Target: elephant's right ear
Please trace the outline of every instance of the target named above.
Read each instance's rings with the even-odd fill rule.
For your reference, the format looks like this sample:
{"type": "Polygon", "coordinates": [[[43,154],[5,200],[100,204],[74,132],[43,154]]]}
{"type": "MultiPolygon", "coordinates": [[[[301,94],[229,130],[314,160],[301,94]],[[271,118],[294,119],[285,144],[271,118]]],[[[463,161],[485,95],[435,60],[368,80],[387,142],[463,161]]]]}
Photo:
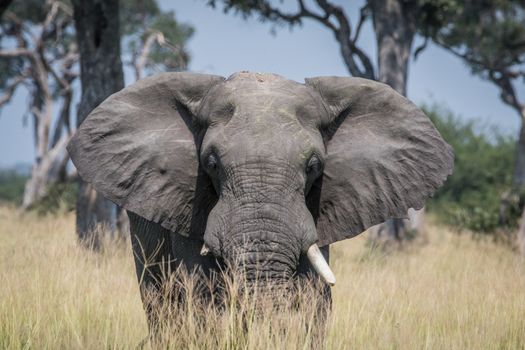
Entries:
{"type": "Polygon", "coordinates": [[[203,100],[210,89],[225,79],[218,76],[187,73],[164,73],[140,81],[109,97],[89,115],[79,128],[67,147],[72,160],[84,180],[92,183],[97,190],[114,203],[170,230],[186,235],[202,235],[202,215],[207,215],[207,209],[214,198],[208,198],[211,186],[206,176],[200,168],[198,152],[205,127],[198,122],[197,115],[203,100]]]}

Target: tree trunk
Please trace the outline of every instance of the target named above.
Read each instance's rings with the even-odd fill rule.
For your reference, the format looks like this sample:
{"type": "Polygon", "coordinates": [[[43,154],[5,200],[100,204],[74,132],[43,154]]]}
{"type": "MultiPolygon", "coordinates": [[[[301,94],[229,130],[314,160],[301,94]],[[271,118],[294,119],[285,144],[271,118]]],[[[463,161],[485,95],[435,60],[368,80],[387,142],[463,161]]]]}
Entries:
{"type": "Polygon", "coordinates": [[[516,149],[513,175],[511,187],[510,189],[502,194],[499,209],[499,224],[503,227],[508,227],[511,223],[512,214],[511,213],[511,208],[515,208],[520,201],[520,197],[525,186],[525,116],[523,116],[518,139],[516,145],[516,149]]]}
{"type": "MultiPolygon", "coordinates": [[[[73,0],[76,33],[80,56],[80,64],[82,95],[78,110],[77,126],[81,124],[88,114],[105,99],[110,95],[122,89],[124,84],[120,50],[119,14],[119,2],[115,0],[73,0]]],[[[79,188],[77,200],[77,233],[81,242],[88,243],[96,247],[99,243],[97,232],[102,232],[96,228],[100,226],[114,230],[116,226],[116,213],[115,206],[95,191],[90,184],[83,182],[79,177],[79,188]]]]}
{"type": "Polygon", "coordinates": [[[525,184],[525,115],[521,117],[522,121],[520,130],[519,137],[516,147],[516,152],[515,167],[513,176],[513,180],[512,184],[515,189],[521,190],[525,184]]]}
{"type": "MultiPolygon", "coordinates": [[[[52,123],[54,102],[50,87],[50,84],[47,77],[49,73],[45,66],[42,55],[31,55],[33,64],[32,69],[32,75],[34,88],[34,92],[31,103],[34,122],[35,160],[32,167],[31,176],[25,186],[22,207],[24,209],[30,209],[35,203],[46,195],[50,186],[64,180],[65,179],[67,162],[69,158],[66,148],[68,137],[60,139],[61,135],[57,135],[60,141],[50,146],[49,140],[50,128],[52,123]]],[[[58,121],[57,125],[61,126],[63,121],[58,121]]]]}
{"type": "Polygon", "coordinates": [[[26,210],[31,208],[35,203],[46,195],[50,185],[65,181],[66,175],[66,168],[69,157],[66,147],[69,137],[64,137],[50,150],[46,152],[44,156],[39,161],[34,163],[32,170],[30,179],[26,183],[23,197],[22,208],[26,210]]]}
{"type": "MultiPolygon", "coordinates": [[[[513,189],[520,195],[521,195],[525,185],[525,106],[521,111],[521,124],[520,133],[516,148],[516,154],[515,167],[513,177],[513,189]]],[[[517,243],[520,253],[525,257],[525,208],[524,206],[517,235],[517,243]]]]}
{"type": "MultiPolygon", "coordinates": [[[[413,1],[391,0],[370,0],[370,4],[373,16],[374,29],[376,36],[378,51],[378,80],[387,84],[402,95],[406,96],[408,69],[413,40],[416,32],[416,18],[417,4],[413,1]]],[[[389,219],[385,223],[375,226],[371,231],[373,240],[380,240],[382,244],[395,242],[399,243],[410,236],[419,233],[423,230],[424,216],[424,209],[417,211],[409,210],[408,215],[411,220],[401,219],[389,219]]]]}
{"type": "Polygon", "coordinates": [[[12,2],[12,0],[0,0],[0,18],[1,18],[3,14],[12,2]]]}
{"type": "Polygon", "coordinates": [[[525,209],[524,209],[521,217],[520,224],[517,235],[517,246],[519,251],[522,256],[525,256],[525,209]]]}
{"type": "Polygon", "coordinates": [[[372,8],[374,28],[376,36],[378,51],[378,80],[387,84],[402,95],[406,96],[406,90],[409,60],[414,36],[416,31],[415,18],[416,4],[409,1],[395,0],[372,0],[370,3],[372,8]]]}

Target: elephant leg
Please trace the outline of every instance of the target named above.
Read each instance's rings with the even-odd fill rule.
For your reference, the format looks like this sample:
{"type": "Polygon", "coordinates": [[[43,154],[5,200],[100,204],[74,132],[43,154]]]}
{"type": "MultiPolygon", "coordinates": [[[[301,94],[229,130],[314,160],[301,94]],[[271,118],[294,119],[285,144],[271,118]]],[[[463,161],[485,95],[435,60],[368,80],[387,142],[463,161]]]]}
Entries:
{"type": "Polygon", "coordinates": [[[201,241],[190,239],[174,233],[153,222],[147,220],[129,211],[131,239],[137,275],[140,287],[141,296],[147,316],[150,335],[157,339],[160,331],[166,322],[170,312],[185,302],[185,295],[184,276],[190,276],[193,280],[194,292],[192,296],[194,303],[198,299],[204,302],[212,300],[214,283],[209,283],[217,277],[217,263],[214,257],[199,255],[202,245],[201,241]]]}
{"type": "Polygon", "coordinates": [[[128,211],[128,215],[130,220],[130,226],[131,240],[135,263],[137,276],[139,283],[141,296],[147,317],[149,330],[151,336],[156,336],[163,322],[162,315],[168,305],[166,298],[165,282],[167,281],[172,265],[171,242],[170,231],[152,223],[128,211]]]}

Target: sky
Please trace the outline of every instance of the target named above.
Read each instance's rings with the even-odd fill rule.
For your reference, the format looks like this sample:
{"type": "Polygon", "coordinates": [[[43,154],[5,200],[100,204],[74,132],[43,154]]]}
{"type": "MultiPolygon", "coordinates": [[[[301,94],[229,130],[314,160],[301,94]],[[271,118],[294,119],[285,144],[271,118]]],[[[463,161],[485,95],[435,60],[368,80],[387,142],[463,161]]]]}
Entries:
{"type": "MultiPolygon", "coordinates": [[[[191,56],[190,71],[228,76],[237,71],[245,70],[276,73],[302,83],[305,77],[329,75],[344,76],[349,75],[340,55],[338,46],[331,32],[316,22],[305,19],[303,26],[291,30],[287,27],[277,28],[275,36],[271,32],[272,24],[259,22],[254,18],[246,21],[239,17],[206,6],[206,0],[187,0],[183,1],[159,0],[162,10],[174,10],[178,20],[195,26],[195,34],[187,45],[191,56]]],[[[462,118],[479,120],[481,124],[495,125],[504,133],[518,133],[519,119],[516,113],[500,101],[498,89],[490,83],[471,75],[469,69],[457,58],[432,44],[410,63],[407,96],[418,105],[436,103],[446,107],[462,118]]],[[[11,104],[0,110],[0,167],[8,167],[23,163],[31,163],[34,157],[30,117],[25,122],[23,117],[26,109],[27,94],[19,88],[11,104]]],[[[363,29],[359,44],[373,58],[376,54],[376,45],[370,20],[363,29]]],[[[338,0],[354,24],[362,1],[353,2],[338,0]]],[[[127,72],[126,83],[130,82],[131,73],[127,72]]],[[[414,45],[420,44],[422,39],[418,38],[414,45]]],[[[524,94],[525,90],[520,90],[520,95],[524,94]]]]}

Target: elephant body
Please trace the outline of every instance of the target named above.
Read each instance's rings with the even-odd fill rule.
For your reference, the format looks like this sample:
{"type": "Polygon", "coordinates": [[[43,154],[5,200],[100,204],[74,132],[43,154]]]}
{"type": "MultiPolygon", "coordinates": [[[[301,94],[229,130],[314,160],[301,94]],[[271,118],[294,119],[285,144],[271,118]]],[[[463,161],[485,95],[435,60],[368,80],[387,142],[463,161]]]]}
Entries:
{"type": "MultiPolygon", "coordinates": [[[[320,278],[331,286],[336,282],[328,263],[328,245],[358,235],[367,228],[393,217],[405,217],[409,208],[419,209],[452,171],[454,154],[422,111],[386,85],[359,78],[321,77],[306,79],[304,85],[273,74],[241,72],[226,78],[210,75],[186,73],[165,73],[142,80],[111,96],[91,113],[70,142],[68,149],[80,175],[108,198],[128,211],[138,276],[143,290],[159,288],[166,271],[174,271],[179,265],[208,277],[225,268],[240,271],[249,285],[260,278],[270,285],[284,285],[297,277],[320,278]]],[[[324,285],[319,295],[329,296],[324,285]]]]}

